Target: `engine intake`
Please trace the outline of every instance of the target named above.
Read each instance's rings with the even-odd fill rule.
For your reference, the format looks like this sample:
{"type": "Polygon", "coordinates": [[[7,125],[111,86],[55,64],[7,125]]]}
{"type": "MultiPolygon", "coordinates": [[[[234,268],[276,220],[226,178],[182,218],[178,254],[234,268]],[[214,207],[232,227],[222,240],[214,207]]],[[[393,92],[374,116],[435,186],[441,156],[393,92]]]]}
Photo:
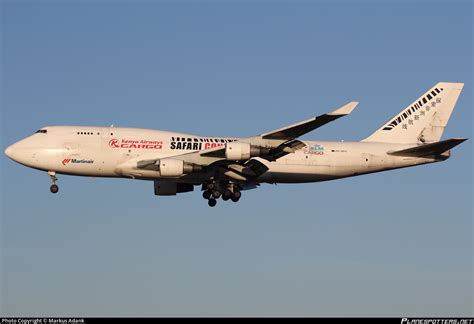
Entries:
{"type": "Polygon", "coordinates": [[[243,160],[247,160],[253,157],[258,157],[263,153],[261,147],[252,145],[248,143],[238,142],[231,142],[226,144],[225,151],[225,155],[227,160],[236,160],[234,161],[243,160]]]}

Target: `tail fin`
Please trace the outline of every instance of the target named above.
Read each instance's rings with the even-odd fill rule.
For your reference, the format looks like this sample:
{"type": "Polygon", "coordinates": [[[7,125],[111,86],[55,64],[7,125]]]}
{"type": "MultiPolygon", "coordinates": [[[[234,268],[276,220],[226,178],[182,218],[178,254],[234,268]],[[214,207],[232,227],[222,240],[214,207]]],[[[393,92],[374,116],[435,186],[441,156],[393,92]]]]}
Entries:
{"type": "Polygon", "coordinates": [[[370,136],[363,140],[363,142],[407,143],[432,143],[440,140],[463,87],[464,83],[454,83],[442,82],[437,84],[384,125],[370,136]]]}

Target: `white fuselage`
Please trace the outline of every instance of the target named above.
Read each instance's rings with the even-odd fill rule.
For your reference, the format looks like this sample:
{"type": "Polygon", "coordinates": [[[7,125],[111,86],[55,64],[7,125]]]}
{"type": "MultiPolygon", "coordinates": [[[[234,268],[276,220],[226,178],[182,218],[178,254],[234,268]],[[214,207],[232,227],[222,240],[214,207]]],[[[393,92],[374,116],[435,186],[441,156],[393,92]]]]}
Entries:
{"type": "MultiPolygon", "coordinates": [[[[197,136],[156,130],[110,127],[54,126],[43,128],[47,133],[36,133],[8,147],[5,153],[12,159],[26,166],[46,171],[53,171],[60,174],[101,177],[129,177],[139,179],[154,180],[163,179],[158,171],[141,169],[137,168],[137,161],[175,156],[224,145],[228,142],[238,140],[234,138],[197,136]]],[[[397,144],[362,142],[342,142],[304,141],[306,147],[272,162],[260,158],[256,158],[268,167],[268,171],[261,175],[255,183],[297,183],[322,181],[405,167],[440,161],[433,158],[425,158],[403,157],[388,155],[387,152],[408,148],[414,144],[397,144]]],[[[200,184],[204,176],[197,173],[168,180],[200,184]]]]}

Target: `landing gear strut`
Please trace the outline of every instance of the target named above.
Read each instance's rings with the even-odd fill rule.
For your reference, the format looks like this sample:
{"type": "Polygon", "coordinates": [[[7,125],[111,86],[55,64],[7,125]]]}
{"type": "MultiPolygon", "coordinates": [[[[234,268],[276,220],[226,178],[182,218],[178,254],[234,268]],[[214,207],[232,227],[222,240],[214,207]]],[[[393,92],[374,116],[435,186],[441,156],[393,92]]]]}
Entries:
{"type": "Polygon", "coordinates": [[[51,184],[50,189],[51,193],[56,193],[60,190],[59,189],[58,185],[56,185],[56,181],[58,180],[54,171],[48,171],[48,175],[51,177],[52,185],[51,184]]]}

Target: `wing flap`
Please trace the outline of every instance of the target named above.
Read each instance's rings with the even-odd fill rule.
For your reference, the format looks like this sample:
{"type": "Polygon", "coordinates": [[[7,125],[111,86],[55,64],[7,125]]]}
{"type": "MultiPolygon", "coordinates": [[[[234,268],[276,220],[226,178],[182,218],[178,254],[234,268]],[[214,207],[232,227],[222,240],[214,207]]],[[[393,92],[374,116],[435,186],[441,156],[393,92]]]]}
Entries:
{"type": "Polygon", "coordinates": [[[266,165],[259,161],[255,159],[251,159],[245,163],[245,166],[246,168],[251,170],[257,177],[263,174],[268,171],[269,168],[266,165]]]}
{"type": "Polygon", "coordinates": [[[300,149],[304,148],[307,145],[302,142],[298,140],[294,139],[294,140],[289,141],[282,144],[277,147],[270,150],[268,156],[266,156],[262,157],[269,161],[275,161],[280,158],[288,154],[293,153],[300,149]]]}

